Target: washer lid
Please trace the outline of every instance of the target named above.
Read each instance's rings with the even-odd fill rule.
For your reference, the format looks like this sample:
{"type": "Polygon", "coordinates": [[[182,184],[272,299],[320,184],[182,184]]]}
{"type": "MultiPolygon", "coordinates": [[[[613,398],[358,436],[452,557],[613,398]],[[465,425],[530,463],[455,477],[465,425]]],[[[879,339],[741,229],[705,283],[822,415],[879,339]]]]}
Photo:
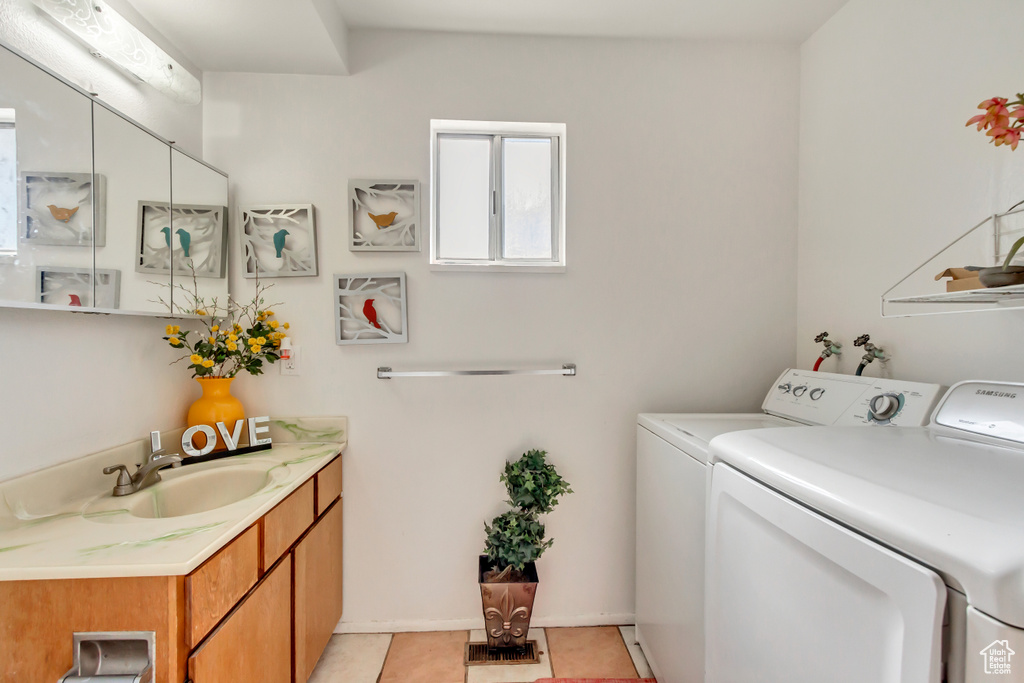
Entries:
{"type": "Polygon", "coordinates": [[[802,429],[734,433],[720,436],[711,447],[711,463],[725,462],[786,495],[931,567],[951,586],[965,593],[972,606],[1008,624],[1024,628],[1024,450],[951,437],[929,428],[809,427],[802,429]]]}
{"type": "Polygon", "coordinates": [[[796,422],[760,413],[714,414],[648,414],[638,415],[638,424],[644,427],[701,462],[707,463],[708,443],[714,438],[722,434],[738,431],[776,427],[799,426],[796,422]]]}

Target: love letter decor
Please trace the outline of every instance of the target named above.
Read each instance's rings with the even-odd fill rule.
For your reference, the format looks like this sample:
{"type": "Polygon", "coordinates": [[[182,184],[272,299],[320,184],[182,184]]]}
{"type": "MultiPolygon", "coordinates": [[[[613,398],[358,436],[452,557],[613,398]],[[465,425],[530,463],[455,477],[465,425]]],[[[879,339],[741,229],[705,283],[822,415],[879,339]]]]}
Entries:
{"type": "Polygon", "coordinates": [[[216,422],[216,428],[203,424],[188,427],[182,435],[181,448],[188,462],[196,462],[269,449],[272,447],[272,439],[268,436],[261,436],[269,431],[269,426],[257,426],[269,422],[269,416],[263,416],[237,420],[230,432],[224,422],[216,422]],[[206,438],[206,445],[201,449],[197,449],[193,443],[194,436],[202,432],[206,438]],[[217,442],[218,432],[226,447],[227,451],[212,452],[217,442]],[[247,426],[248,446],[240,447],[243,425],[247,426]]]}

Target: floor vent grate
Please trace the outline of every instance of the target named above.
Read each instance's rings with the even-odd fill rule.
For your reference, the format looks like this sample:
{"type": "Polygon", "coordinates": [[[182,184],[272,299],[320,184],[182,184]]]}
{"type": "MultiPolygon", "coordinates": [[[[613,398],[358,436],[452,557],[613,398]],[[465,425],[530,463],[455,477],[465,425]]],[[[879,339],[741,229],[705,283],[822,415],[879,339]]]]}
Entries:
{"type": "Polygon", "coordinates": [[[465,658],[464,662],[466,666],[477,665],[495,665],[534,664],[539,663],[539,654],[536,641],[531,640],[526,642],[525,647],[489,648],[487,643],[473,643],[467,642],[465,646],[465,658]]]}

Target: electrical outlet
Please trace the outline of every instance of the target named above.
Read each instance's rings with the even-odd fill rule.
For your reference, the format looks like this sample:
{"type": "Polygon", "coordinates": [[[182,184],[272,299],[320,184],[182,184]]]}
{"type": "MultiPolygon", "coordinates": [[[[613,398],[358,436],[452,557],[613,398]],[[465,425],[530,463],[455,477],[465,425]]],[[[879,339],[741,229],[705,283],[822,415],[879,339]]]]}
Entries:
{"type": "Polygon", "coordinates": [[[293,346],[291,350],[291,357],[288,359],[282,359],[278,361],[280,364],[280,373],[283,375],[300,375],[300,356],[301,358],[300,348],[293,346]]]}

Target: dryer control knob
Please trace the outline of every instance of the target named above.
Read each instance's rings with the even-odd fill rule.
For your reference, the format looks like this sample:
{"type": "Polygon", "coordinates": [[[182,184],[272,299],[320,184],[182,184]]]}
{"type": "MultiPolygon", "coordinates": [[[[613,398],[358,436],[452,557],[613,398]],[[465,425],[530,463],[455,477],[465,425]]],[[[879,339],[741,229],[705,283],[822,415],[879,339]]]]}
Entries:
{"type": "Polygon", "coordinates": [[[791,389],[791,384],[789,383],[784,383],[786,384],[781,384],[777,386],[778,387],[776,388],[784,393],[790,393],[791,389]]]}
{"type": "Polygon", "coordinates": [[[905,402],[903,394],[885,393],[873,397],[869,403],[869,420],[876,422],[887,422],[897,415],[902,408],[905,402]]]}
{"type": "Polygon", "coordinates": [[[808,387],[805,385],[800,385],[792,389],[793,396],[799,397],[803,395],[807,391],[808,387]]]}
{"type": "Polygon", "coordinates": [[[812,400],[816,400],[820,399],[826,389],[819,387],[810,391],[810,397],[812,400]]]}

